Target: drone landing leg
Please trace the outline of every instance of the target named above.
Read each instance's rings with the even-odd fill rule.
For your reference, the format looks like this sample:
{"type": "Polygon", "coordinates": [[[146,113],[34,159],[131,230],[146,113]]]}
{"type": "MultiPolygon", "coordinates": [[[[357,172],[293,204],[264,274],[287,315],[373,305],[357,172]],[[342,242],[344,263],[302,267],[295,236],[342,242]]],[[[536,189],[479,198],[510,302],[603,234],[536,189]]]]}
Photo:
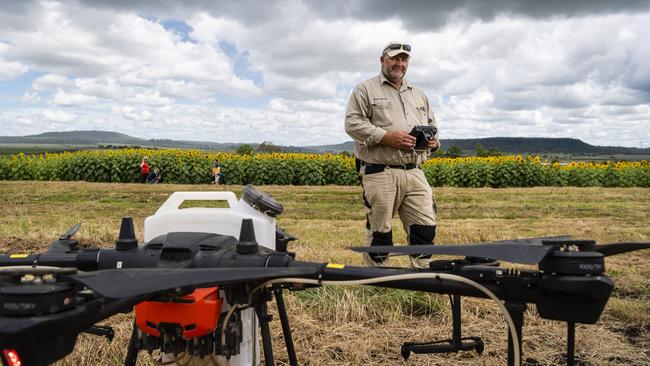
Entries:
{"type": "Polygon", "coordinates": [[[95,325],[83,331],[83,333],[106,337],[109,341],[109,342],[113,340],[114,336],[114,331],[111,327],[107,326],[105,326],[95,325]]]}
{"type": "Polygon", "coordinates": [[[268,312],[267,305],[266,303],[272,298],[267,290],[263,290],[259,296],[257,303],[255,306],[255,310],[259,320],[261,331],[264,354],[265,362],[265,366],[274,366],[274,362],[270,330],[269,323],[273,317],[268,312]]]}
{"type": "MultiPolygon", "coordinates": [[[[521,350],[522,340],[523,314],[527,307],[526,303],[506,303],[505,306],[512,319],[515,326],[516,331],[518,339],[518,343],[520,352],[520,357],[519,364],[521,364],[521,360],[523,357],[521,350]]],[[[514,366],[515,364],[514,346],[512,337],[509,331],[508,334],[508,366],[514,366]]]]}
{"type": "Polygon", "coordinates": [[[273,290],[276,300],[279,315],[282,327],[285,344],[287,349],[287,353],[289,358],[289,364],[292,366],[297,366],[298,364],[292,337],[290,326],[282,293],[282,289],[279,287],[275,287],[273,290]]]}
{"type": "Polygon", "coordinates": [[[452,318],[453,322],[452,339],[442,340],[422,343],[406,342],[401,346],[401,353],[406,361],[412,352],[417,354],[434,353],[449,353],[461,351],[474,350],[480,355],[484,349],[484,344],[480,337],[462,337],[461,320],[461,295],[454,295],[453,300],[450,295],[450,300],[452,307],[452,318]]]}
{"type": "Polygon", "coordinates": [[[137,343],[138,334],[137,333],[137,326],[135,322],[133,324],[133,328],[132,332],[127,351],[127,354],[124,363],[125,366],[135,366],[137,361],[138,352],[137,343]]]}
{"type": "Polygon", "coordinates": [[[575,323],[571,322],[567,322],[567,366],[574,366],[575,338],[575,323]]]}

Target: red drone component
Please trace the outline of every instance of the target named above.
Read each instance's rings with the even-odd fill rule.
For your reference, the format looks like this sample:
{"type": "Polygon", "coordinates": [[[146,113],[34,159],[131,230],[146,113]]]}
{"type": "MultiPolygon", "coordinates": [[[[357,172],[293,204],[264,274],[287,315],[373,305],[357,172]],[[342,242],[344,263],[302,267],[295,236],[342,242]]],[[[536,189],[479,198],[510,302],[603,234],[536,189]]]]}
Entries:
{"type": "Polygon", "coordinates": [[[219,287],[211,287],[209,288],[200,288],[196,289],[190,294],[177,297],[174,301],[170,302],[149,301],[141,303],[135,306],[135,317],[137,326],[144,332],[153,336],[160,337],[158,326],[163,323],[180,325],[182,329],[182,338],[189,339],[209,334],[216,329],[219,319],[223,300],[218,297],[219,287]]]}

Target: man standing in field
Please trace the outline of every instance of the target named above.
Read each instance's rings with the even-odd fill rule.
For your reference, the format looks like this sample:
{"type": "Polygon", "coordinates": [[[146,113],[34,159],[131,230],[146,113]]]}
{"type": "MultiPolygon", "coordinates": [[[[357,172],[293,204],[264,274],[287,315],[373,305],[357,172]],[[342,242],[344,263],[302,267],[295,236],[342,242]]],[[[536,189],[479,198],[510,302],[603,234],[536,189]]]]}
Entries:
{"type": "MultiPolygon", "coordinates": [[[[410,245],[432,244],[435,237],[436,224],[432,191],[419,165],[427,159],[429,152],[439,147],[438,134],[427,142],[426,150],[418,151],[414,149],[416,138],[408,134],[414,126],[423,125],[435,126],[436,122],[426,96],[422,90],[408,83],[404,78],[410,60],[411,46],[400,42],[391,42],[384,47],[380,58],[381,70],[379,75],[358,85],[350,96],[345,119],[345,129],[355,142],[354,152],[357,170],[360,176],[367,219],[366,224],[366,245],[375,246],[393,245],[391,219],[398,212],[410,245]]],[[[387,260],[386,253],[371,253],[363,258],[368,265],[383,265],[387,260]]],[[[413,267],[428,267],[429,256],[410,258],[413,267]]]]}

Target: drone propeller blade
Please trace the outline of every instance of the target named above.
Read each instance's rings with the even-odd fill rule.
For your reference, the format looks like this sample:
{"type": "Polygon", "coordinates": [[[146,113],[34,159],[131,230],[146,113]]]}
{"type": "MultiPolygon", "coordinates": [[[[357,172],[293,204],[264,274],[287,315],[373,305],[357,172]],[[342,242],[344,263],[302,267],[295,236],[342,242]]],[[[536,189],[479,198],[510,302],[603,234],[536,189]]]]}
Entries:
{"type": "Polygon", "coordinates": [[[78,231],[80,229],[81,223],[78,223],[74,225],[65,233],[63,234],[59,237],[59,240],[66,240],[72,238],[78,231]]]}
{"type": "Polygon", "coordinates": [[[554,247],[550,245],[543,245],[545,241],[554,240],[564,240],[571,237],[565,236],[555,236],[553,237],[545,237],[522,239],[497,241],[462,245],[425,245],[391,246],[355,247],[350,249],[359,252],[387,253],[417,255],[426,255],[430,254],[441,255],[454,255],[484,258],[488,258],[515,263],[528,264],[538,264],[554,247]]]}
{"type": "Polygon", "coordinates": [[[70,276],[71,279],[84,285],[101,295],[113,299],[122,299],[151,294],[162,291],[191,286],[200,287],[262,281],[276,278],[313,275],[319,270],[315,267],[303,267],[299,268],[234,268],[198,269],[115,269],[81,273],[70,276]]]}
{"type": "Polygon", "coordinates": [[[594,251],[598,252],[604,255],[605,257],[643,249],[650,249],[650,243],[634,242],[625,242],[621,243],[614,243],[599,245],[595,247],[594,251]]]}

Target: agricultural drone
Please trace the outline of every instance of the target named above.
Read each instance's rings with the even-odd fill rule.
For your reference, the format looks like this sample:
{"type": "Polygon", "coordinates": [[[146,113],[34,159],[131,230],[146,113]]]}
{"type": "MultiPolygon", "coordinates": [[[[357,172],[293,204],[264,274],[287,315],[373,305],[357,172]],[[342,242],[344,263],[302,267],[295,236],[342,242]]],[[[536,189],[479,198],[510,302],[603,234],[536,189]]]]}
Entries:
{"type": "Polygon", "coordinates": [[[258,337],[260,333],[265,365],[274,365],[267,303],[275,298],[290,365],[298,364],[283,296],[283,290],[299,291],[306,288],[332,284],[368,285],[444,294],[450,297],[453,320],[451,339],[421,343],[405,342],[400,351],[405,360],[412,354],[469,351],[483,352],[484,344],[480,337],[463,337],[461,330],[461,297],[492,298],[499,305],[508,322],[508,365],[520,365],[523,316],[528,304],[534,304],[541,318],[567,322],[567,365],[574,365],[575,323],[592,324],[597,322],[614,288],[613,282],[605,273],[605,256],[650,248],[650,243],[619,243],[600,245],[588,240],[573,240],[568,237],[547,237],[463,245],[427,245],[351,248],[358,252],[375,252],[393,255],[444,255],[458,257],[453,260],[432,260],[428,269],[354,267],[340,264],[298,261],[287,247],[294,238],[275,226],[275,217],[282,212],[282,205],[265,194],[247,185],[239,202],[231,192],[176,192],[156,213],[145,221],[145,242],[141,245],[137,242],[132,218],[123,218],[115,247],[83,249],[73,237],[79,228],[79,223],[52,243],[44,253],[0,255],[0,356],[3,365],[47,365],[72,353],[78,335],[83,332],[113,338],[113,329],[96,324],[118,313],[127,313],[135,309],[135,321],[124,365],[135,365],[139,350],[159,351],[173,361],[186,356],[199,357],[218,365],[259,365],[258,337]],[[230,209],[178,209],[183,199],[201,199],[226,198],[230,209]],[[516,269],[501,267],[499,261],[535,265],[537,269],[516,269]]]}

